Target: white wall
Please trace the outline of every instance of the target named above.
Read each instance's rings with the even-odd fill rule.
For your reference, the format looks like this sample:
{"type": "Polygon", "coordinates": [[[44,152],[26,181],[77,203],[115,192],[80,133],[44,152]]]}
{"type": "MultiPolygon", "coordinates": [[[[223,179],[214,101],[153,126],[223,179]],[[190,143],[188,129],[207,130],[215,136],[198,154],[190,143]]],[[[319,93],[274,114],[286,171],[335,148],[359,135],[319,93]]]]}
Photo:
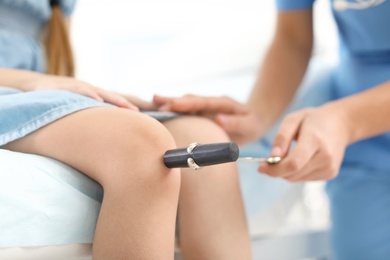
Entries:
{"type": "MultiPolygon", "coordinates": [[[[194,83],[203,82],[218,78],[219,76],[245,72],[253,76],[245,81],[244,92],[248,92],[253,83],[256,70],[268,45],[273,33],[275,18],[274,0],[97,0],[91,1],[79,0],[73,18],[72,34],[77,60],[77,74],[79,78],[93,83],[104,88],[129,93],[148,98],[154,93],[178,95],[188,92],[215,94],[226,92],[230,95],[235,94],[217,85],[211,93],[209,85],[203,89],[198,89],[194,83]],[[185,85],[186,89],[179,87],[185,85]]],[[[333,23],[329,17],[329,5],[327,0],[319,0],[316,9],[317,53],[329,60],[334,60],[333,51],[336,45],[333,29],[333,23]]]]}
{"type": "Polygon", "coordinates": [[[92,1],[80,0],[73,18],[72,36],[76,49],[79,77],[106,88],[129,92],[138,93],[142,96],[148,90],[205,79],[230,72],[255,68],[261,59],[261,54],[269,40],[273,29],[274,14],[272,1],[256,0],[210,0],[206,1],[198,0],[98,0],[92,1]]]}

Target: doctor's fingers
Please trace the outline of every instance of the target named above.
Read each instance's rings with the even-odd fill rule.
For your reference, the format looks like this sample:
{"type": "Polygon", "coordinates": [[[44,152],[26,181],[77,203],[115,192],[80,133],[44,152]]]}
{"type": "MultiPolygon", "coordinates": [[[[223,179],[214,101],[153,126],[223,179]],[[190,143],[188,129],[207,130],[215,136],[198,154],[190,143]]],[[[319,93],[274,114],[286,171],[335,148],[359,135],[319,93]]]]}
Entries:
{"type": "Polygon", "coordinates": [[[310,172],[305,175],[289,178],[284,178],[287,180],[294,183],[297,182],[316,181],[325,181],[330,180],[336,177],[337,175],[330,174],[329,168],[325,166],[321,167],[317,167],[315,168],[310,172]]]}
{"type": "Polygon", "coordinates": [[[162,109],[167,110],[178,112],[200,112],[217,113],[240,114],[246,113],[250,110],[246,106],[228,97],[207,97],[192,95],[186,95],[179,98],[174,98],[170,100],[164,105],[163,105],[162,109]]]}
{"type": "Polygon", "coordinates": [[[291,114],[285,117],[280,126],[274,139],[273,148],[271,152],[271,156],[277,156],[284,157],[287,153],[290,146],[294,139],[296,139],[300,130],[301,126],[306,115],[306,111],[302,110],[291,114]]]}
{"type": "Polygon", "coordinates": [[[282,161],[275,165],[265,164],[265,163],[260,165],[259,170],[261,172],[274,177],[280,177],[284,178],[288,176],[297,176],[302,174],[302,172],[307,165],[312,164],[315,156],[320,147],[317,144],[315,136],[311,134],[311,132],[309,128],[302,126],[298,134],[299,135],[296,144],[288,154],[282,160],[282,161]]]}
{"type": "Polygon", "coordinates": [[[292,181],[297,181],[320,180],[328,180],[332,179],[336,177],[339,171],[341,163],[341,160],[336,159],[332,154],[323,149],[319,149],[319,150],[315,155],[313,159],[310,163],[306,168],[302,170],[301,174],[293,176],[294,175],[286,177],[287,180],[292,181]]]}
{"type": "Polygon", "coordinates": [[[300,176],[305,174],[305,168],[315,168],[316,166],[312,164],[313,154],[306,152],[307,153],[302,153],[298,155],[291,153],[280,162],[278,164],[274,164],[262,163],[259,167],[258,171],[272,177],[287,178],[294,176],[300,176]]]}
{"type": "Polygon", "coordinates": [[[330,166],[330,162],[319,152],[317,152],[309,163],[297,174],[293,174],[285,176],[283,177],[287,180],[291,182],[297,182],[315,180],[325,180],[333,178],[334,176],[332,173],[333,171],[330,166]]]}

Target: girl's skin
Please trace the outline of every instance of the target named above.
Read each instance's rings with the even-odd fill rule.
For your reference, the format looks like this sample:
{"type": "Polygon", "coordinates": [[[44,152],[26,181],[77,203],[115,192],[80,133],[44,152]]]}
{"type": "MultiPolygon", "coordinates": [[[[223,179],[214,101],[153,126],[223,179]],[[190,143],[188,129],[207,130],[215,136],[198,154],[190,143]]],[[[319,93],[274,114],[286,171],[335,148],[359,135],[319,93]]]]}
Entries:
{"type": "MultiPolygon", "coordinates": [[[[239,188],[236,164],[222,164],[222,165],[206,167],[201,170],[195,172],[189,169],[182,169],[181,186],[179,202],[179,231],[180,245],[184,259],[250,259],[250,242],[247,230],[243,206],[239,188]],[[233,247],[232,251],[227,249],[233,247]]],[[[200,143],[223,142],[229,141],[228,137],[223,130],[210,120],[198,117],[187,117],[168,121],[164,124],[174,137],[178,147],[184,147],[195,140],[200,143]]]]}
{"type": "MultiPolygon", "coordinates": [[[[271,176],[284,178],[291,181],[327,180],[337,176],[344,154],[346,147],[354,142],[390,131],[390,120],[385,120],[390,110],[390,82],[385,82],[380,85],[355,95],[330,102],[320,107],[301,110],[288,115],[283,121],[275,138],[271,155],[285,157],[282,161],[276,165],[260,164],[259,171],[271,176]],[[296,144],[293,149],[289,152],[290,145],[295,140],[296,144]]],[[[306,71],[312,53],[313,37],[312,9],[292,12],[279,12],[277,22],[277,28],[275,36],[266,57],[256,84],[253,89],[247,104],[243,105],[229,98],[186,96],[177,99],[157,96],[153,99],[161,110],[197,113],[211,117],[227,132],[232,140],[242,144],[258,140],[276,121],[284,112],[295,93],[306,71]]]]}
{"type": "Polygon", "coordinates": [[[19,140],[10,143],[1,148],[15,151],[43,155],[63,162],[77,169],[100,183],[104,190],[104,196],[93,243],[93,259],[173,259],[175,219],[178,206],[180,248],[184,259],[251,259],[250,242],[239,187],[236,164],[227,164],[205,168],[197,172],[185,169],[180,176],[178,169],[167,169],[162,162],[162,156],[166,150],[185,146],[194,141],[204,143],[229,141],[228,137],[221,128],[208,119],[196,117],[185,117],[168,121],[163,125],[155,120],[138,112],[138,108],[151,109],[153,105],[133,97],[124,96],[95,87],[89,84],[72,78],[51,76],[27,71],[0,69],[0,85],[12,87],[25,91],[35,91],[51,89],[63,89],[116,105],[120,107],[101,107],[85,109],[62,118],[19,140]]]}
{"type": "Polygon", "coordinates": [[[104,190],[104,196],[93,243],[93,259],[172,259],[173,252],[175,215],[180,185],[180,176],[178,170],[168,170],[161,161],[161,155],[166,150],[175,147],[174,141],[165,128],[153,120],[129,110],[116,108],[92,108],[83,110],[60,119],[23,138],[8,144],[3,148],[15,151],[42,155],[56,159],[65,163],[84,173],[101,184],[104,190]]]}

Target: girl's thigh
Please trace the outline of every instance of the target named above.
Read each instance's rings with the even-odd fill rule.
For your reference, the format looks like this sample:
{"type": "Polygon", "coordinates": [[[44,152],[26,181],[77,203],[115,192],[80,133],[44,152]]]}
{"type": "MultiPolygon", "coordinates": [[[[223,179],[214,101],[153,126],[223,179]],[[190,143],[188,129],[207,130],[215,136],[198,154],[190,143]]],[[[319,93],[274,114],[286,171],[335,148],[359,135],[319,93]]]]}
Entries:
{"type": "Polygon", "coordinates": [[[165,151],[174,147],[174,141],[165,127],[155,120],[141,113],[114,107],[97,107],[82,110],[61,118],[18,140],[8,144],[3,148],[15,151],[41,155],[53,158],[71,166],[84,173],[101,183],[109,172],[119,172],[121,167],[126,167],[132,161],[136,162],[131,168],[134,172],[155,160],[159,168],[164,169],[161,157],[165,151]]]}

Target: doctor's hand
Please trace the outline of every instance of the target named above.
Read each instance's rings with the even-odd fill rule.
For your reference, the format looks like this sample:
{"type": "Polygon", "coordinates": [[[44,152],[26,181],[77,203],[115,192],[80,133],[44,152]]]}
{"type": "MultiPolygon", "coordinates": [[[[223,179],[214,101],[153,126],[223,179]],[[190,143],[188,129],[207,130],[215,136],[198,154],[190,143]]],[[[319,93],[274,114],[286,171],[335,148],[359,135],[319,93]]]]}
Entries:
{"type": "Polygon", "coordinates": [[[205,97],[192,95],[188,95],[178,98],[163,97],[156,95],[153,101],[158,106],[160,111],[168,111],[193,114],[204,116],[213,120],[224,129],[233,141],[241,145],[257,140],[264,134],[264,128],[260,116],[248,107],[228,97],[205,97]]]}
{"type": "Polygon", "coordinates": [[[344,114],[342,109],[335,107],[330,103],[319,108],[305,109],[288,115],[283,121],[279,129],[275,138],[272,151],[270,156],[279,156],[283,158],[281,162],[275,165],[263,164],[259,165],[259,171],[273,177],[280,177],[293,182],[302,181],[328,180],[336,177],[338,173],[344,154],[346,148],[350,140],[350,130],[347,116],[344,114]],[[295,146],[289,151],[290,146],[295,139],[295,146]]]}

